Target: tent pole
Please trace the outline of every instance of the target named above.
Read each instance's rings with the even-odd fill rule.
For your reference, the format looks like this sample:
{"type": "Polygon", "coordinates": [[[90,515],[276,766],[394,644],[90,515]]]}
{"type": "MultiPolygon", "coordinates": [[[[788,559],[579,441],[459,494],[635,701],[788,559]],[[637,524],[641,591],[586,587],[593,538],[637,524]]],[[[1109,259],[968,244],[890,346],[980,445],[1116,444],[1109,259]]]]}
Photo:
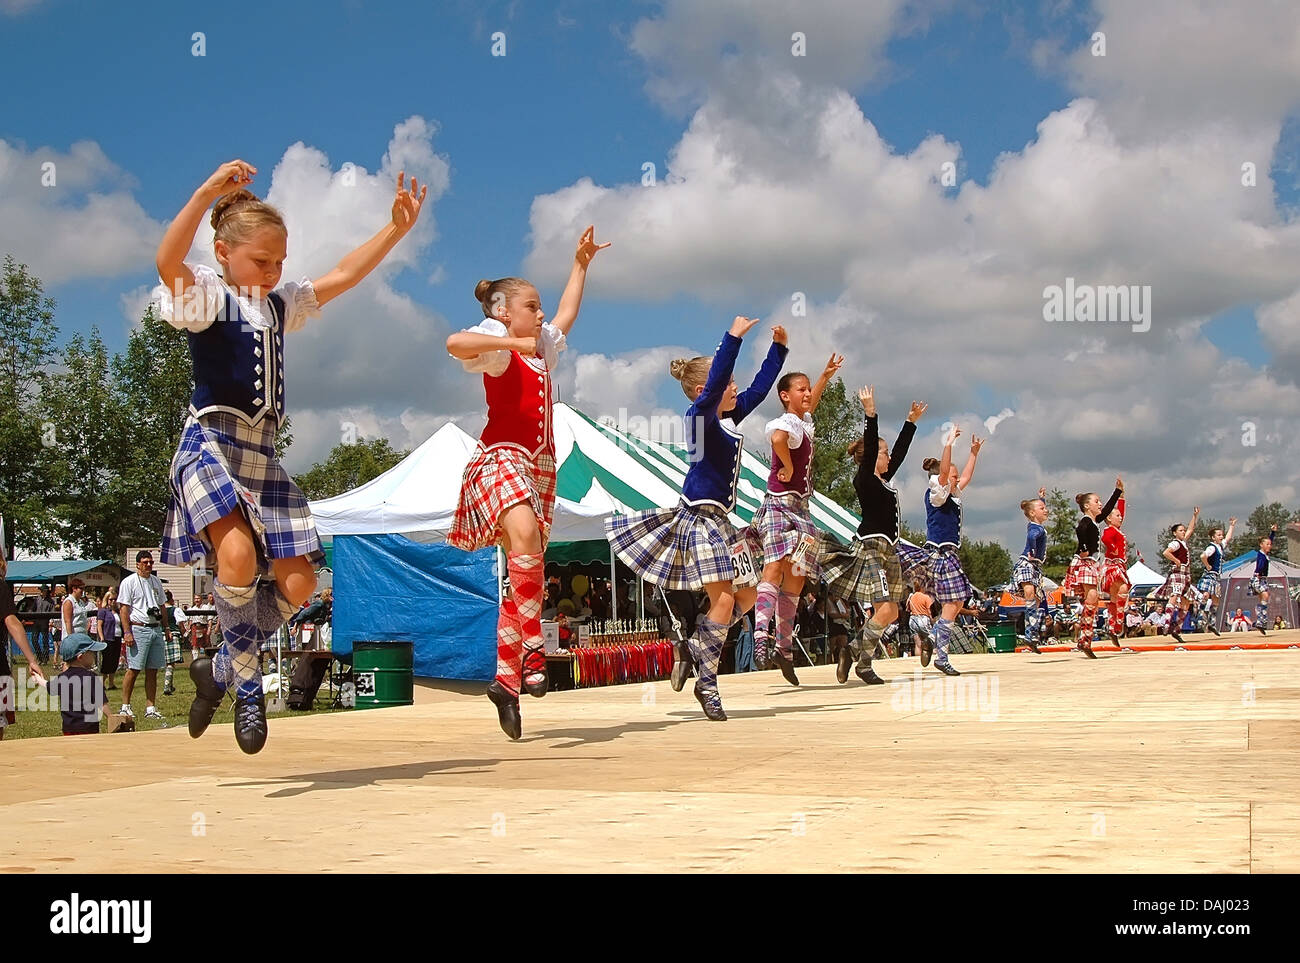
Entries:
{"type": "Polygon", "coordinates": [[[615,555],[612,543],[611,542],[610,547],[611,587],[612,617],[616,622],[618,618],[618,587],[616,579],[615,555]]]}

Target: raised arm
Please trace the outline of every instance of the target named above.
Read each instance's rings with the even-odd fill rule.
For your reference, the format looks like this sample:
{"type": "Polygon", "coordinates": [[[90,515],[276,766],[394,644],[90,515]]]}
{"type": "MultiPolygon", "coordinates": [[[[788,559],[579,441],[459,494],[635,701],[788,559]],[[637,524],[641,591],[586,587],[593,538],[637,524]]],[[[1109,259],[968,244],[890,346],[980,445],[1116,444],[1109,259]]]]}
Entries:
{"type": "Polygon", "coordinates": [[[724,336],[715,352],[703,390],[692,406],[698,411],[714,412],[731,381],[735,364],[744,335],[758,323],[757,319],[753,319],[737,316],[728,332],[724,336]]]}
{"type": "Polygon", "coordinates": [[[566,338],[577,317],[583,294],[587,269],[597,252],[609,246],[611,242],[597,244],[594,240],[594,226],[589,226],[579,240],[571,273],[557,308],[552,324],[561,330],[566,338]]]}
{"type": "Polygon", "coordinates": [[[1190,542],[1198,519],[1200,510],[1199,506],[1195,506],[1192,517],[1187,527],[1187,531],[1186,540],[1190,542]]]}
{"type": "Polygon", "coordinates": [[[910,411],[891,452],[889,467],[883,478],[890,481],[901,467],[905,459],[915,432],[916,423],[929,406],[925,403],[913,401],[910,411]]]}
{"type": "Polygon", "coordinates": [[[1105,520],[1115,508],[1119,500],[1123,495],[1123,486],[1122,479],[1117,476],[1115,489],[1097,517],[1102,520],[1105,520]]]}
{"type": "Polygon", "coordinates": [[[815,411],[819,404],[824,391],[829,385],[830,381],[840,369],[844,362],[844,357],[833,352],[823,371],[812,389],[811,411],[815,411]]]}
{"type": "Polygon", "coordinates": [[[1222,545],[1223,549],[1226,551],[1227,546],[1233,535],[1233,534],[1237,520],[1235,517],[1230,517],[1229,522],[1222,545]]]}
{"type": "Polygon", "coordinates": [[[855,488],[859,487],[858,483],[864,474],[873,474],[879,447],[878,421],[874,400],[874,390],[872,386],[867,386],[859,390],[858,396],[863,406],[865,418],[863,440],[864,447],[862,459],[855,475],[855,488]]]}
{"type": "Polygon", "coordinates": [[[166,229],[156,254],[156,264],[160,280],[175,295],[194,285],[194,276],[183,260],[193,245],[195,235],[210,206],[224,194],[245,187],[253,178],[257,169],[241,160],[232,160],[220,166],[192,196],[166,229]]]}
{"type": "Polygon", "coordinates": [[[758,406],[770,392],[779,375],[785,359],[788,354],[787,335],[783,326],[774,326],[773,331],[773,342],[764,361],[750,386],[737,396],[736,405],[730,417],[733,422],[738,423],[758,406]]]}
{"type": "Polygon", "coordinates": [[[958,490],[962,491],[967,487],[973,477],[977,456],[985,440],[972,435],[970,454],[957,483],[958,490]]]}
{"type": "Polygon", "coordinates": [[[410,191],[404,188],[404,171],[400,171],[397,180],[396,194],[393,202],[390,222],[371,238],[346,256],[329,272],[313,282],[317,304],[321,306],[355,286],[377,267],[393,248],[414,227],[427,192],[427,185],[421,189],[416,178],[412,176],[410,191]]]}

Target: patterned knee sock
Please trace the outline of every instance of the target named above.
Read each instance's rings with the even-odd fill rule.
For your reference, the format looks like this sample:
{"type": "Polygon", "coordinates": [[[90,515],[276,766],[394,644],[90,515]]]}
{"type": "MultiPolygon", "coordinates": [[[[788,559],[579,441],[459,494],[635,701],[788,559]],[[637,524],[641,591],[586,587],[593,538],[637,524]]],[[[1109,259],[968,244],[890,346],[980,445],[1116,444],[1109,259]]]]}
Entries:
{"type": "Polygon", "coordinates": [[[1113,600],[1108,604],[1109,616],[1109,625],[1112,632],[1118,637],[1122,638],[1124,631],[1123,618],[1118,601],[1113,600]]]}
{"type": "Polygon", "coordinates": [[[776,615],[776,642],[780,651],[787,659],[792,657],[794,619],[796,614],[799,598],[797,594],[781,592],[777,598],[776,615]]]}
{"type": "Polygon", "coordinates": [[[1036,603],[1027,609],[1025,616],[1026,621],[1025,630],[1026,638],[1036,643],[1041,641],[1043,621],[1042,608],[1036,603]]]}
{"type": "Polygon", "coordinates": [[[859,665],[865,668],[870,668],[876,644],[883,634],[887,626],[876,622],[872,619],[867,621],[864,626],[857,654],[859,665]]]}
{"type": "Polygon", "coordinates": [[[771,635],[771,624],[776,614],[779,587],[774,583],[765,580],[759,582],[754,609],[755,617],[754,639],[756,664],[766,664],[771,635]]]}
{"type": "Polygon", "coordinates": [[[947,619],[939,618],[935,624],[935,633],[933,662],[937,665],[947,664],[948,660],[947,652],[950,642],[951,629],[954,623],[947,619]]]}
{"type": "Polygon", "coordinates": [[[540,614],[545,591],[544,580],[544,560],[541,554],[510,553],[507,559],[512,599],[516,608],[523,649],[521,670],[530,684],[539,684],[545,679],[546,665],[540,619],[540,614]]]}
{"type": "Polygon", "coordinates": [[[258,582],[257,591],[256,623],[269,637],[279,630],[299,609],[285,597],[278,583],[273,579],[267,578],[258,582]]]}
{"type": "Polygon", "coordinates": [[[1176,605],[1166,605],[1165,613],[1169,618],[1169,624],[1168,633],[1172,634],[1176,632],[1181,632],[1182,626],[1182,616],[1181,611],[1176,605]]]}
{"type": "Polygon", "coordinates": [[[217,658],[213,663],[213,677],[218,687],[227,688],[233,684],[238,698],[245,699],[253,698],[261,692],[260,651],[265,635],[256,623],[256,587],[252,585],[239,587],[225,585],[219,581],[214,581],[214,605],[221,623],[223,642],[217,658]]]}
{"type": "Polygon", "coordinates": [[[1085,647],[1090,647],[1093,640],[1095,625],[1096,608],[1092,606],[1085,606],[1080,615],[1077,631],[1077,641],[1085,647]]]}
{"type": "Polygon", "coordinates": [[[165,666],[164,679],[164,687],[168,688],[172,687],[174,680],[174,671],[172,663],[165,666]]]}
{"type": "Polygon", "coordinates": [[[690,640],[693,656],[697,662],[698,672],[698,683],[701,690],[715,698],[717,697],[717,674],[728,631],[728,626],[713,621],[706,616],[699,619],[695,636],[690,640]]]}
{"type": "Polygon", "coordinates": [[[1258,603],[1256,615],[1255,624],[1257,626],[1263,625],[1267,629],[1268,609],[1268,601],[1262,600],[1258,603]]]}
{"type": "Polygon", "coordinates": [[[523,650],[522,639],[516,606],[513,600],[507,599],[501,603],[497,630],[498,658],[496,681],[513,696],[518,696],[521,685],[521,665],[523,650]]]}

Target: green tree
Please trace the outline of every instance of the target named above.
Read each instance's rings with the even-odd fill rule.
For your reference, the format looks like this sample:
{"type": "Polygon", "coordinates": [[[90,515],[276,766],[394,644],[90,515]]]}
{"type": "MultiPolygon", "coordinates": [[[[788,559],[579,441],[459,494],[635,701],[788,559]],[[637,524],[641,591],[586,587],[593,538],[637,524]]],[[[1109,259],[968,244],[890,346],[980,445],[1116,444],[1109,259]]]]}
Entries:
{"type": "Polygon", "coordinates": [[[974,541],[963,539],[958,551],[963,570],[972,583],[979,589],[987,589],[991,586],[1004,584],[1010,579],[1013,567],[1013,561],[1007,550],[997,542],[974,541]]]}
{"type": "Polygon", "coordinates": [[[1279,534],[1270,551],[1270,557],[1287,561],[1287,550],[1286,527],[1291,521],[1300,519],[1300,511],[1290,511],[1280,502],[1258,505],[1249,515],[1239,535],[1233,539],[1238,552],[1257,550],[1259,539],[1268,535],[1272,526],[1276,525],[1279,534]]]}
{"type": "Polygon", "coordinates": [[[44,295],[42,283],[11,256],[6,256],[0,278],[0,513],[6,520],[7,535],[13,545],[31,551],[49,551],[57,545],[58,533],[48,502],[51,491],[50,474],[57,457],[57,434],[46,407],[48,368],[57,361],[54,301],[44,295]]]}
{"type": "Polygon", "coordinates": [[[126,516],[122,478],[116,461],[120,440],[128,425],[123,409],[123,402],[113,381],[109,354],[96,327],[87,339],[75,334],[64,351],[63,370],[51,376],[50,409],[57,427],[59,440],[57,465],[51,473],[52,491],[64,544],[88,558],[115,558],[126,546],[117,533],[122,520],[126,516]]]}
{"type": "Polygon", "coordinates": [[[842,379],[836,378],[824,391],[813,417],[816,441],[813,458],[813,482],[815,490],[856,514],[859,508],[852,482],[857,466],[846,453],[847,446],[855,439],[861,436],[863,416],[861,406],[856,397],[848,392],[842,379]]]}
{"type": "Polygon", "coordinates": [[[1043,575],[1059,583],[1063,579],[1077,547],[1076,527],[1080,513],[1076,502],[1060,488],[1049,490],[1046,501],[1049,511],[1049,517],[1046,525],[1048,542],[1047,557],[1043,566],[1043,575]]]}
{"type": "Polygon", "coordinates": [[[116,537],[122,545],[159,543],[170,492],[170,465],[179,441],[193,387],[191,362],[185,335],[159,318],[152,303],[130,336],[124,352],[113,357],[112,367],[115,389],[121,399],[126,427],[116,440],[110,463],[120,474],[120,504],[122,515],[116,537]]]}
{"type": "Polygon", "coordinates": [[[385,437],[369,441],[359,437],[356,442],[337,444],[324,462],[315,464],[306,472],[294,477],[294,481],[309,499],[320,499],[334,496],[353,489],[371,480],[401,462],[411,452],[394,450],[385,437]]]}

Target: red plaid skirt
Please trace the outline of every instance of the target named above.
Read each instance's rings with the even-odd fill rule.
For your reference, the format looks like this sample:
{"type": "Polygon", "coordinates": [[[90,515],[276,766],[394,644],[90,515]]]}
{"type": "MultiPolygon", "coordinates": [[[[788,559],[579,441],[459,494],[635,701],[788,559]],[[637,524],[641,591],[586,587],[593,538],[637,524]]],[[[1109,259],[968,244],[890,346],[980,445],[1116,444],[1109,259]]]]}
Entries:
{"type": "Polygon", "coordinates": [[[544,545],[548,538],[554,515],[557,479],[555,460],[551,452],[543,452],[534,460],[521,450],[511,447],[497,447],[486,449],[480,447],[465,469],[460,497],[447,543],[469,552],[498,544],[500,539],[499,518],[505,510],[517,504],[528,503],[536,514],[544,545]]]}
{"type": "Polygon", "coordinates": [[[1112,558],[1106,558],[1103,565],[1100,585],[1103,591],[1114,593],[1116,585],[1130,586],[1124,559],[1112,558]]]}
{"type": "Polygon", "coordinates": [[[1094,557],[1085,558],[1075,555],[1070,563],[1065,580],[1062,584],[1063,593],[1078,597],[1086,594],[1086,588],[1098,586],[1100,571],[1100,560],[1094,557]],[[1085,587],[1085,591],[1081,593],[1077,590],[1081,587],[1085,587]]]}

